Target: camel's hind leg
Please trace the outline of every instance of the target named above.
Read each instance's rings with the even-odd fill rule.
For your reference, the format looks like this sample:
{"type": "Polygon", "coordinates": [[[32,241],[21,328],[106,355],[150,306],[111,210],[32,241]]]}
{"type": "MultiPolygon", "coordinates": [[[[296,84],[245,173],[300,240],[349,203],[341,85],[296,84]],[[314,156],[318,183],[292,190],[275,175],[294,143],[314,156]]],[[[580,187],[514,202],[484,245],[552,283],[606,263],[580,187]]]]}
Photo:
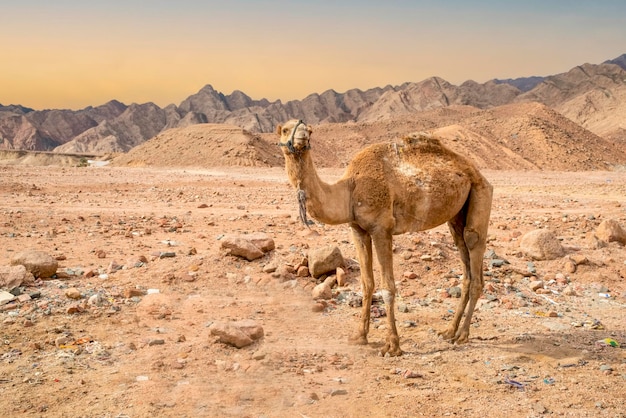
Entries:
{"type": "Polygon", "coordinates": [[[372,257],[372,246],[371,235],[357,225],[351,225],[352,236],[360,265],[360,279],[363,293],[361,322],[357,333],[349,338],[349,343],[365,345],[368,343],[367,337],[369,329],[370,315],[370,310],[374,288],[374,283],[372,257]]]}
{"type": "Polygon", "coordinates": [[[452,322],[448,328],[439,334],[445,339],[454,341],[461,320],[469,298],[469,292],[471,280],[470,253],[463,238],[463,232],[465,228],[466,216],[466,206],[455,217],[448,222],[449,229],[459,253],[464,269],[461,297],[456,310],[452,322]]]}
{"type": "Polygon", "coordinates": [[[483,259],[486,248],[486,243],[492,198],[492,186],[484,180],[484,184],[473,186],[467,204],[459,214],[448,223],[455,242],[458,248],[464,267],[464,277],[461,298],[451,326],[441,335],[445,338],[457,343],[467,342],[469,335],[469,329],[473,313],[478,299],[482,293],[484,284],[483,273],[483,259]],[[465,317],[462,325],[459,329],[460,321],[465,311],[465,317]]]}

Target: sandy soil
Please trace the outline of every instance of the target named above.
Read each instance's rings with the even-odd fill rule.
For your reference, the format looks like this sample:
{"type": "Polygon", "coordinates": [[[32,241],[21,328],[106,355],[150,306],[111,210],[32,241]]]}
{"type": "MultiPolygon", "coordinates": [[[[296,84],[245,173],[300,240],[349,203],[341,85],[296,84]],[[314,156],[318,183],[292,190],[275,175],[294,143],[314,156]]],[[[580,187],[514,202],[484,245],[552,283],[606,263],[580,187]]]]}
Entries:
{"type": "MultiPolygon", "coordinates": [[[[2,416],[99,417],[303,417],[524,416],[625,417],[626,411],[626,249],[615,242],[598,249],[589,238],[602,219],[616,219],[626,228],[626,172],[485,172],[496,188],[488,249],[510,263],[497,268],[485,260],[486,288],[476,313],[468,345],[455,346],[441,340],[435,332],[445,328],[458,302],[445,291],[458,283],[461,266],[446,227],[396,237],[394,262],[402,310],[397,316],[404,356],[393,358],[376,355],[385,337],[385,318],[373,318],[369,347],[346,344],[358,321],[359,309],[342,302],[349,292],[359,292],[358,269],[347,226],[313,226],[311,232],[298,223],[295,197],[280,168],[232,168],[201,170],[0,166],[0,265],[8,265],[15,254],[25,249],[40,249],[58,258],[66,278],[41,281],[23,291],[41,294],[34,300],[0,306],[0,409],[2,416]],[[310,289],[317,283],[313,278],[274,277],[262,271],[265,264],[291,265],[299,263],[309,249],[331,244],[338,245],[347,261],[348,287],[337,289],[324,312],[314,312],[310,289]],[[527,275],[529,261],[519,250],[519,240],[524,233],[545,226],[559,235],[568,255],[556,261],[535,261],[536,277],[527,275]],[[219,246],[223,234],[263,231],[274,238],[277,248],[263,258],[250,262],[227,255],[219,246]],[[212,322],[252,318],[263,326],[266,335],[252,346],[239,349],[217,342],[207,328],[212,322]],[[542,279],[550,293],[539,294],[530,289],[530,281],[542,279]],[[90,306],[85,301],[96,293],[105,298],[102,306],[90,306]],[[80,291],[80,301],[65,296],[70,287],[80,291]],[[609,337],[622,347],[598,343],[609,337]],[[106,274],[112,262],[125,267],[106,274]],[[581,261],[572,273],[571,256],[581,261]],[[161,252],[175,252],[175,257],[159,258],[161,252]],[[417,279],[408,279],[404,273],[416,272],[417,279]],[[92,271],[94,277],[72,275],[92,271]],[[576,295],[563,294],[568,286],[576,295]]],[[[320,173],[327,181],[337,178],[341,171],[331,168],[320,173]]]]}

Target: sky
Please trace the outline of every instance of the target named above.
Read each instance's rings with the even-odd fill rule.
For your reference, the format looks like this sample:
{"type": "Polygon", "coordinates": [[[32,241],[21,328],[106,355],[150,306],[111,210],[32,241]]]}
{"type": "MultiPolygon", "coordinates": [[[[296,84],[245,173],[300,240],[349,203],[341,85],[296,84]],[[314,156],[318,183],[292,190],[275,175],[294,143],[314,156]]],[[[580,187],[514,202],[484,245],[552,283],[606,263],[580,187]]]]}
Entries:
{"type": "Polygon", "coordinates": [[[561,73],[583,63],[598,64],[626,53],[626,0],[376,0],[255,1],[237,0],[114,0],[100,1],[78,0],[0,0],[0,105],[17,104],[36,109],[75,109],[101,105],[114,98],[126,104],[153,102],[160,106],[176,105],[208,84],[226,95],[238,89],[254,99],[295,100],[331,89],[341,93],[354,88],[362,90],[424,80],[435,75],[457,85],[469,79],[482,83],[495,78],[513,78],[561,73]]]}

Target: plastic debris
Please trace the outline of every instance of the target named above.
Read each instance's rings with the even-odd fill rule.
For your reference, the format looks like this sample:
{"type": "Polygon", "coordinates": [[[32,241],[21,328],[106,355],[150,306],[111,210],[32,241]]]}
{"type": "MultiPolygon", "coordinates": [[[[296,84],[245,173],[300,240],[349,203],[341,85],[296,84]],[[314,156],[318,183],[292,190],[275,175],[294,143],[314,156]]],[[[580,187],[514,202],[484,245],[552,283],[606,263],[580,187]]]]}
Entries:
{"type": "Polygon", "coordinates": [[[507,377],[503,382],[522,391],[525,390],[526,385],[525,384],[511,379],[507,377]]]}
{"type": "Polygon", "coordinates": [[[597,341],[596,344],[602,346],[609,346],[619,348],[620,346],[620,344],[615,340],[611,338],[604,338],[604,339],[597,341]]]}

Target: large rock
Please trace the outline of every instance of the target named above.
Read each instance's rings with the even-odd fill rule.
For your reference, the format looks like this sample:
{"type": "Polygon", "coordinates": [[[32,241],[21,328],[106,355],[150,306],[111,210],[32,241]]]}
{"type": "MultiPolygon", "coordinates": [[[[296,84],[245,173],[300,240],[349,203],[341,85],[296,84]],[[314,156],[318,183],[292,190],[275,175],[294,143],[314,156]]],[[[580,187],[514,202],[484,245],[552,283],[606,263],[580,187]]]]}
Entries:
{"type": "Polygon", "coordinates": [[[520,249],[528,256],[535,260],[551,260],[559,258],[563,256],[565,252],[560,242],[551,230],[543,229],[538,229],[529,232],[523,236],[520,242],[520,249]]]}
{"type": "Polygon", "coordinates": [[[255,233],[253,234],[227,235],[222,238],[221,247],[228,250],[231,255],[242,257],[250,261],[260,258],[267,252],[273,250],[275,246],[273,239],[262,233],[255,233]]]}
{"type": "Polygon", "coordinates": [[[58,267],[58,262],[50,255],[45,252],[36,250],[26,250],[14,256],[11,261],[11,265],[23,265],[29,273],[30,272],[35,278],[49,278],[56,274],[56,271],[58,267]]]}
{"type": "Polygon", "coordinates": [[[246,347],[263,336],[264,332],[262,327],[252,320],[242,320],[244,321],[228,322],[214,322],[209,328],[212,335],[218,336],[218,341],[230,345],[240,348],[246,347]]]}
{"type": "Polygon", "coordinates": [[[330,272],[335,272],[336,269],[344,265],[344,260],[339,248],[335,246],[327,246],[311,250],[308,255],[308,265],[311,276],[316,278],[330,272]]]}
{"type": "Polygon", "coordinates": [[[22,265],[16,265],[14,266],[0,266],[0,289],[11,290],[19,286],[32,284],[34,278],[32,274],[26,270],[26,267],[22,265]]]}
{"type": "Polygon", "coordinates": [[[611,219],[603,221],[598,227],[595,232],[595,236],[599,239],[605,242],[617,242],[623,245],[626,245],[626,232],[620,225],[617,221],[611,219]]]}

